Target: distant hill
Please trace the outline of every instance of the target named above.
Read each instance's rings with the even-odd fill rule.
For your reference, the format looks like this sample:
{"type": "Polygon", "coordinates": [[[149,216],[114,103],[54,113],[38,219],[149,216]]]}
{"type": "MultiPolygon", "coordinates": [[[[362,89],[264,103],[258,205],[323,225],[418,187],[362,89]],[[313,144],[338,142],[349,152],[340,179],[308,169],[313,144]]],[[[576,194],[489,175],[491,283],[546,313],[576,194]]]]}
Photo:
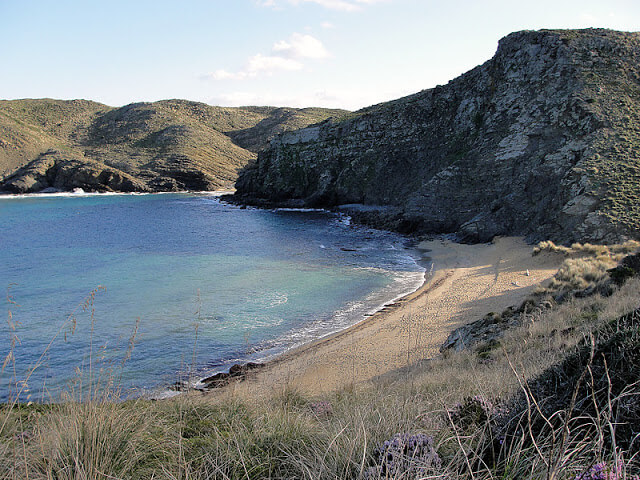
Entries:
{"type": "Polygon", "coordinates": [[[494,58],[444,85],[396,100],[366,108],[340,120],[328,120],[319,125],[279,135],[238,178],[236,200],[244,202],[332,207],[355,203],[345,209],[363,221],[399,230],[429,233],[456,233],[462,241],[486,241],[497,235],[514,234],[559,241],[615,242],[629,237],[640,238],[640,34],[599,29],[522,31],[501,39],[494,58]]]}
{"type": "Polygon", "coordinates": [[[210,190],[232,186],[239,169],[255,158],[257,153],[278,133],[307,126],[334,116],[343,116],[346,112],[341,110],[258,107],[224,108],[183,100],[168,100],[151,103],[137,103],[118,108],[83,100],[24,99],[0,102],[0,190],[15,192],[34,192],[49,188],[67,190],[78,187],[93,191],[125,190],[140,191],[210,190]]]}

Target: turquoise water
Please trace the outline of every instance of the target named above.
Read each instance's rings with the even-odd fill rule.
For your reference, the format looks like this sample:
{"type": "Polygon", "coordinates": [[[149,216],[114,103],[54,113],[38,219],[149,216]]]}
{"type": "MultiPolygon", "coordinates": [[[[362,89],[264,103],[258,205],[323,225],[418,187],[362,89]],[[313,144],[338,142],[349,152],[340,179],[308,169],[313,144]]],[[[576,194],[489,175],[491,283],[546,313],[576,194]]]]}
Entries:
{"type": "Polygon", "coordinates": [[[288,349],[349,326],[384,303],[419,286],[424,275],[404,237],[351,225],[348,219],[328,212],[244,209],[221,202],[215,195],[165,194],[160,195],[69,195],[0,197],[0,286],[8,292],[5,313],[8,320],[0,333],[0,361],[9,358],[0,377],[0,399],[7,399],[22,387],[21,399],[57,399],[61,392],[79,388],[80,377],[86,386],[88,373],[114,376],[126,395],[157,391],[183,377],[201,378],[243,361],[263,361],[288,349]],[[137,326],[134,342],[129,341],[137,326]]]}

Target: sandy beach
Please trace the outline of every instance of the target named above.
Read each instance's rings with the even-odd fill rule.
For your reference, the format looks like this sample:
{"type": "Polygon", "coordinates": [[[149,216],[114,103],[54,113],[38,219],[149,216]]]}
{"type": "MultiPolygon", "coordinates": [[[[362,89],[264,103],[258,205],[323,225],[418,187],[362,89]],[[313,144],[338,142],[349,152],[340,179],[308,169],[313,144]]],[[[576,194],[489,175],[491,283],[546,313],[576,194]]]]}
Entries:
{"type": "Polygon", "coordinates": [[[453,329],[480,318],[490,311],[499,312],[512,305],[517,305],[540,284],[546,282],[554,275],[562,261],[562,256],[546,253],[532,257],[532,247],[519,237],[496,238],[491,244],[466,245],[444,240],[424,241],[419,246],[427,260],[434,265],[425,275],[425,282],[421,288],[350,328],[291,351],[270,362],[263,368],[250,374],[246,380],[229,386],[233,392],[251,396],[282,392],[285,388],[293,388],[309,394],[319,394],[368,381],[438,354],[439,347],[453,329]]]}

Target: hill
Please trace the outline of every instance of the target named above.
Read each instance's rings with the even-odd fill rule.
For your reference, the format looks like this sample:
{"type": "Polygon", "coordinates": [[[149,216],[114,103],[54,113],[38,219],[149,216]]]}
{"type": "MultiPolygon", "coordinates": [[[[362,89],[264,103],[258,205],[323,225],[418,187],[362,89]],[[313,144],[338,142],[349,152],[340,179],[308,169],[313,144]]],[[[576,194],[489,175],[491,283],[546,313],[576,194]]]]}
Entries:
{"type": "Polygon", "coordinates": [[[15,192],[32,192],[51,187],[66,190],[78,187],[93,191],[151,191],[208,190],[230,187],[236,179],[238,169],[252,160],[274,135],[321,121],[332,115],[344,115],[341,110],[261,107],[224,108],[183,100],[168,100],[151,103],[137,103],[117,108],[83,100],[26,99],[0,102],[0,178],[4,178],[0,190],[15,192]]]}
{"type": "Polygon", "coordinates": [[[348,117],[280,135],[238,178],[236,199],[243,202],[332,207],[349,204],[345,209],[362,221],[400,230],[427,233],[455,233],[464,241],[485,241],[496,235],[523,234],[537,240],[612,242],[640,236],[640,34],[599,29],[526,31],[513,33],[501,40],[494,58],[444,85],[400,99],[366,108],[348,117]]]}

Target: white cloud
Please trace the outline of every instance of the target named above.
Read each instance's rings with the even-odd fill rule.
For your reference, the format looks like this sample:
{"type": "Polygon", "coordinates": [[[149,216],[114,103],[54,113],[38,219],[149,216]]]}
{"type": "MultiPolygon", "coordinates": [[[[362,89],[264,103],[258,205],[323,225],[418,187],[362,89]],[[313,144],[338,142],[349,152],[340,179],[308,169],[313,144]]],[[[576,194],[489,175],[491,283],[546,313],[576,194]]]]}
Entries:
{"type": "Polygon", "coordinates": [[[298,95],[276,94],[269,92],[260,92],[236,91],[222,94],[213,98],[208,98],[207,103],[214,105],[227,106],[265,105],[276,106],[283,106],[299,108],[311,106],[322,106],[322,101],[313,93],[307,93],[298,95]]]}
{"type": "Polygon", "coordinates": [[[272,55],[257,54],[248,58],[245,65],[240,71],[232,72],[224,69],[220,69],[202,76],[203,79],[218,80],[243,80],[247,78],[263,75],[269,76],[278,71],[296,71],[304,68],[303,59],[323,59],[329,57],[329,53],[321,42],[311,35],[297,33],[293,33],[288,40],[282,40],[275,43],[272,47],[272,55]]]}
{"type": "Polygon", "coordinates": [[[249,76],[255,76],[261,73],[265,73],[270,74],[278,70],[292,71],[303,69],[303,64],[291,58],[285,58],[278,56],[265,56],[260,53],[249,58],[245,70],[249,76]]]}
{"type": "Polygon", "coordinates": [[[324,29],[331,29],[335,28],[334,24],[330,23],[332,22],[326,22],[326,21],[321,23],[321,27],[324,29]]]}
{"type": "Polygon", "coordinates": [[[317,39],[310,35],[301,34],[297,33],[293,33],[288,41],[284,40],[275,43],[272,49],[273,52],[288,58],[301,58],[320,59],[329,57],[329,53],[321,42],[317,39]]]}
{"type": "Polygon", "coordinates": [[[313,90],[304,92],[287,93],[268,91],[235,91],[221,94],[215,97],[203,100],[212,105],[229,106],[264,105],[294,107],[298,108],[311,107],[341,108],[351,110],[356,110],[363,107],[398,98],[404,95],[416,92],[420,89],[412,88],[385,89],[378,86],[370,88],[324,89],[313,90]]]}
{"type": "Polygon", "coordinates": [[[290,3],[315,3],[329,9],[343,11],[356,11],[361,8],[355,3],[350,1],[342,0],[302,0],[296,1],[294,0],[290,3]]]}
{"type": "Polygon", "coordinates": [[[203,76],[204,78],[208,78],[214,80],[228,80],[232,79],[239,80],[247,77],[245,72],[229,72],[223,69],[220,69],[203,76]]]}

